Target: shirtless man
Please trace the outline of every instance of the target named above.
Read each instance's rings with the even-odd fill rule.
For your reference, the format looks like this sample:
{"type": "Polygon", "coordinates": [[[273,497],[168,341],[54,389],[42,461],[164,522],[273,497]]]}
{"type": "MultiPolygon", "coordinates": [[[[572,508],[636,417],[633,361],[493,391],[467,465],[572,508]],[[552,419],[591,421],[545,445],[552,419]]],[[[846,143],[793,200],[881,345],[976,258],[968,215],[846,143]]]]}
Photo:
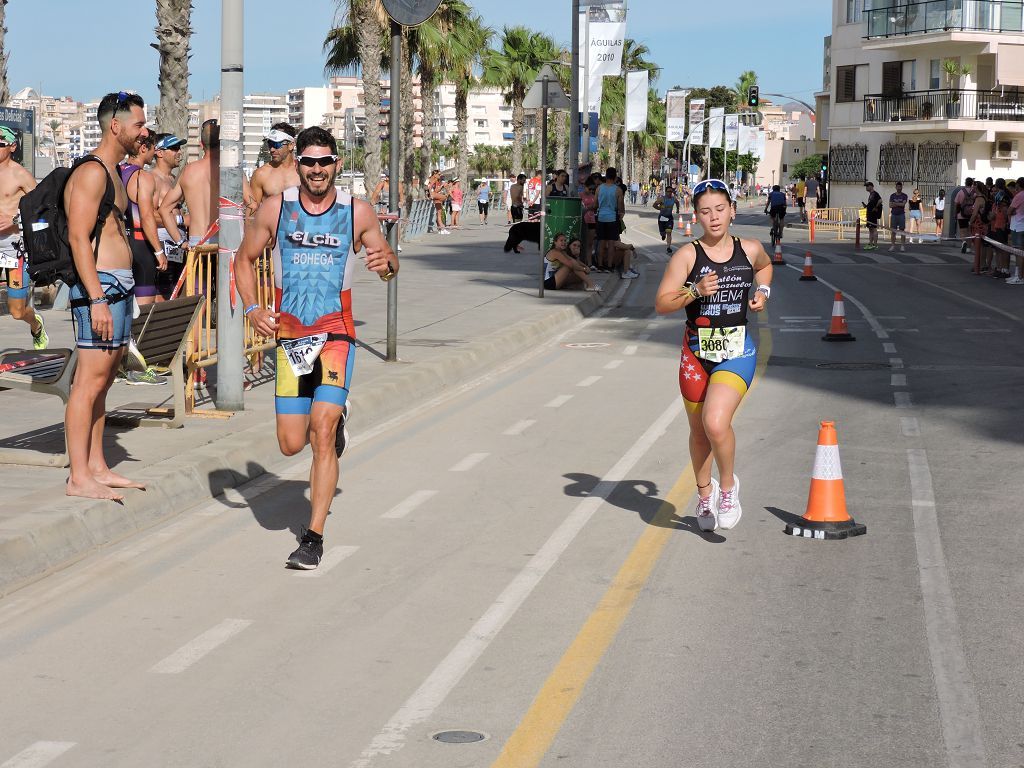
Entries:
{"type": "Polygon", "coordinates": [[[27,323],[30,327],[34,349],[45,349],[49,342],[41,318],[30,305],[29,296],[30,289],[25,254],[14,246],[21,238],[18,225],[14,223],[21,197],[37,185],[29,171],[13,160],[13,155],[16,150],[17,137],[13,130],[5,126],[0,126],[0,266],[8,268],[8,306],[11,316],[27,323]]]}
{"type": "Polygon", "coordinates": [[[509,193],[509,209],[513,223],[522,221],[523,217],[523,208],[524,188],[526,180],[525,174],[519,174],[516,178],[516,182],[510,186],[509,193]]]}
{"type": "Polygon", "coordinates": [[[202,241],[217,213],[214,203],[219,200],[219,126],[216,120],[207,120],[201,127],[200,142],[204,152],[203,157],[186,165],[173,188],[164,196],[159,208],[159,216],[173,243],[180,247],[186,242],[176,220],[176,209],[183,199],[188,210],[189,218],[189,231],[188,244],[194,246],[202,241]]]}
{"type": "MultiPolygon", "coordinates": [[[[165,249],[168,261],[168,270],[158,277],[158,285],[161,295],[167,298],[177,281],[184,266],[182,253],[175,245],[159,214],[159,207],[176,182],[174,172],[180,163],[181,151],[187,141],[167,132],[156,135],[155,154],[155,165],[150,171],[153,181],[153,207],[157,214],[157,234],[161,247],[165,249]]],[[[174,221],[179,227],[185,223],[179,203],[174,212],[174,221]]]]}
{"type": "Polygon", "coordinates": [[[155,157],[155,142],[152,134],[140,138],[139,150],[135,153],[130,153],[126,161],[118,166],[120,175],[130,202],[127,228],[132,255],[132,268],[136,301],[141,307],[164,299],[157,292],[158,273],[167,270],[168,262],[158,232],[157,215],[154,207],[155,187],[154,179],[146,167],[155,157]]]}
{"type": "Polygon", "coordinates": [[[250,183],[249,210],[254,213],[264,198],[279,194],[285,189],[299,185],[297,165],[293,151],[296,129],[287,123],[282,122],[273,125],[265,136],[270,156],[270,162],[256,169],[250,183]]]}
{"type": "MultiPolygon", "coordinates": [[[[388,212],[390,207],[390,182],[388,173],[381,173],[381,178],[374,190],[371,196],[371,202],[377,212],[388,212]]],[[[404,182],[399,181],[399,210],[404,206],[405,192],[404,182]]]]}
{"type": "Polygon", "coordinates": [[[100,145],[92,154],[102,162],[88,161],[75,168],[67,179],[63,198],[68,224],[68,237],[79,281],[70,293],[79,361],[66,411],[65,429],[71,466],[66,495],[121,501],[124,496],[115,489],[145,487],[111,471],[102,452],[106,396],[130,338],[133,301],[132,252],[124,230],[124,214],[130,202],[116,168],[123,156],[138,153],[141,139],[148,135],[143,100],[137,94],[109,93],[99,102],[98,119],[102,134],[100,145]],[[101,210],[109,210],[101,225],[96,224],[101,210]],[[98,226],[100,238],[97,251],[93,232],[98,226]]]}

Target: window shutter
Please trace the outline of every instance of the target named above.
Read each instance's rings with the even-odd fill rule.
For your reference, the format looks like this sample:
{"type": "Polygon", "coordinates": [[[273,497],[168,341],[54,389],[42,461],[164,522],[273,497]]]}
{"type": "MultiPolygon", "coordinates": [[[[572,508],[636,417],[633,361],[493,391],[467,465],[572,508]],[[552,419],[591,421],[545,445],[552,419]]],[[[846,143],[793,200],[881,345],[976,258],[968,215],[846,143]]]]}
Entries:
{"type": "Polygon", "coordinates": [[[882,92],[884,96],[896,96],[902,94],[902,62],[897,61],[895,62],[883,62],[882,92]]]}

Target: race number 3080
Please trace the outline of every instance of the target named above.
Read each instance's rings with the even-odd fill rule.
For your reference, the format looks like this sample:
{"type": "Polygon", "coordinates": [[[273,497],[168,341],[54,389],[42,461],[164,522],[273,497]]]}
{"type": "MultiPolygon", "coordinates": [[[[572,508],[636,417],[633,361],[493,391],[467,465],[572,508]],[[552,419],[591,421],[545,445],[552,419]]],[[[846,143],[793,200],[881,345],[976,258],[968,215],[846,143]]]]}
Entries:
{"type": "Polygon", "coordinates": [[[742,325],[719,328],[698,328],[698,356],[710,362],[718,362],[742,356],[745,344],[745,329],[742,325]]]}

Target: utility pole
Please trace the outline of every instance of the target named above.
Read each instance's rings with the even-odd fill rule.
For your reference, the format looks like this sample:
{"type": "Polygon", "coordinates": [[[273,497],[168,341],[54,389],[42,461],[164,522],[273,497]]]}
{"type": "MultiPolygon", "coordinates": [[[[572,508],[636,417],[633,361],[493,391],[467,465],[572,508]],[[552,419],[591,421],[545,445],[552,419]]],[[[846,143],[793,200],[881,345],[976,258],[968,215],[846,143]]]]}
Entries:
{"type": "Polygon", "coordinates": [[[576,184],[579,161],[581,125],[584,116],[581,108],[579,83],[580,79],[580,43],[579,26],[580,0],[572,0],[571,66],[571,112],[568,163],[570,167],[570,176],[571,184],[576,184]]]}
{"type": "MultiPolygon", "coordinates": [[[[400,199],[401,169],[400,97],[402,25],[392,19],[390,23],[391,35],[390,94],[389,130],[390,134],[389,181],[389,212],[401,212],[400,199]]],[[[387,282],[387,326],[386,361],[397,362],[397,328],[398,278],[396,276],[387,282]]],[[[393,252],[397,253],[400,227],[400,219],[392,224],[389,231],[389,243],[393,252]]]]}
{"type": "Polygon", "coordinates": [[[216,405],[219,410],[236,411],[244,409],[243,385],[244,337],[242,306],[235,299],[231,277],[233,260],[241,242],[242,226],[242,140],[241,132],[244,82],[243,71],[244,52],[243,31],[244,0],[222,0],[222,56],[221,83],[222,113],[220,139],[219,191],[221,202],[219,206],[219,253],[217,259],[217,340],[218,359],[217,368],[216,405]]]}

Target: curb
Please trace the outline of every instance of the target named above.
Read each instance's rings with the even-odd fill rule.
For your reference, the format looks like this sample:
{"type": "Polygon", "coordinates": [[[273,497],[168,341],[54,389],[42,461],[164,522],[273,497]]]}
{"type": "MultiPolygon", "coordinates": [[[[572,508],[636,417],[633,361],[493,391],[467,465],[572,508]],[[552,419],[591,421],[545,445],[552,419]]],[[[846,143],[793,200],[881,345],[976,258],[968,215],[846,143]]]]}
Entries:
{"type": "MultiPolygon", "coordinates": [[[[232,434],[146,468],[138,477],[147,483],[146,493],[129,493],[122,504],[68,498],[58,490],[43,491],[23,497],[22,504],[27,511],[15,517],[0,530],[0,598],[69,565],[102,548],[148,528],[186,509],[265,474],[267,467],[281,461],[273,425],[269,420],[265,425],[255,426],[232,434]]],[[[601,294],[593,293],[534,319],[524,320],[465,346],[444,359],[403,367],[376,377],[365,393],[356,395],[360,423],[368,427],[404,413],[447,388],[477,377],[495,365],[560,333],[603,306],[606,300],[601,294]]]]}

